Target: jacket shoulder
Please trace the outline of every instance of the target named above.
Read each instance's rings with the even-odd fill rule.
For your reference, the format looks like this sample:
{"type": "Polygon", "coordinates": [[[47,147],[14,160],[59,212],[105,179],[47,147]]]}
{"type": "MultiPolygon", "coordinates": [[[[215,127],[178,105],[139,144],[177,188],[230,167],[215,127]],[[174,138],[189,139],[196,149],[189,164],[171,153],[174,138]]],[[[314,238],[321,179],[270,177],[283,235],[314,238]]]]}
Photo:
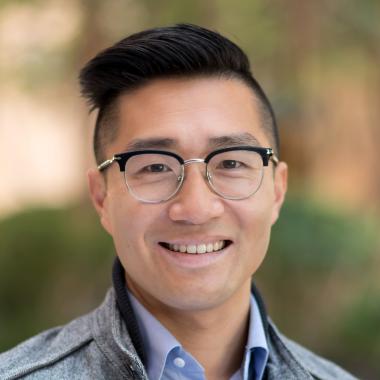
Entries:
{"type": "Polygon", "coordinates": [[[10,350],[0,354],[0,378],[9,380],[22,378],[38,370],[54,364],[91,343],[93,339],[89,321],[91,314],[77,318],[63,327],[58,327],[47,330],[27,340],[10,350]]]}
{"type": "Polygon", "coordinates": [[[297,343],[281,334],[279,334],[285,346],[291,353],[300,364],[314,377],[318,379],[325,380],[356,380],[358,379],[334,363],[314,353],[297,343]]]}

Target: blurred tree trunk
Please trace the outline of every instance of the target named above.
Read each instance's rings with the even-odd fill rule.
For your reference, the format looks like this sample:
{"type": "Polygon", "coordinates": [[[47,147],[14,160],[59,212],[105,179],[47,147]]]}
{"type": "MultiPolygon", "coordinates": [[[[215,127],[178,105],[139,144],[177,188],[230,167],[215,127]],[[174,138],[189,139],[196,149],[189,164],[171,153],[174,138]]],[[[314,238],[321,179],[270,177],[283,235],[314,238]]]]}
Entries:
{"type": "MultiPolygon", "coordinates": [[[[101,20],[102,16],[101,11],[102,0],[81,0],[82,20],[82,25],[80,29],[81,33],[78,37],[75,51],[73,54],[74,59],[73,66],[78,74],[83,65],[104,47],[106,38],[101,20]]],[[[91,121],[94,121],[94,117],[89,118],[88,109],[85,105],[85,101],[83,98],[80,109],[81,119],[81,140],[83,144],[82,152],[89,152],[93,150],[89,148],[89,140],[88,136],[93,133],[94,125],[91,125],[91,121]]],[[[85,173],[88,167],[91,166],[93,161],[91,155],[82,154],[82,163],[81,161],[82,172],[85,173]]],[[[87,192],[85,189],[84,194],[84,199],[87,199],[87,192]]],[[[78,84],[77,91],[80,90],[78,84]]]]}
{"type": "Polygon", "coordinates": [[[309,146],[311,125],[314,115],[315,101],[312,89],[313,78],[305,82],[304,73],[310,59],[318,61],[321,53],[321,29],[323,8],[318,2],[307,2],[296,0],[290,0],[286,2],[278,1],[278,6],[282,11],[286,38],[283,42],[282,47],[278,52],[275,59],[277,65],[274,71],[277,75],[278,88],[286,91],[285,96],[291,95],[291,99],[284,99],[289,108],[282,133],[284,156],[292,168],[295,177],[307,178],[312,161],[311,150],[309,146]]]}

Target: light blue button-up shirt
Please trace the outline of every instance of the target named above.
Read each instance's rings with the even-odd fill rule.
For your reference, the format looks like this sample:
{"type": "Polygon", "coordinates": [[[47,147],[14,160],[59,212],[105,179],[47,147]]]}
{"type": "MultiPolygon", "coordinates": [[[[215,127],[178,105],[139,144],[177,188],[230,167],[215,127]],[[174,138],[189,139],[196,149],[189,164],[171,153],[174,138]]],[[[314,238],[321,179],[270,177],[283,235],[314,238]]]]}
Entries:
{"type": "MultiPolygon", "coordinates": [[[[192,355],[184,350],[182,346],[172,334],[129,292],[132,305],[136,315],[147,355],[147,373],[150,380],[205,380],[205,373],[204,369],[192,355]]],[[[252,294],[251,296],[250,303],[250,321],[247,342],[244,356],[242,364],[239,370],[232,376],[230,380],[261,380],[263,376],[264,371],[268,358],[268,352],[269,352],[262,321],[258,306],[252,294]]]]}

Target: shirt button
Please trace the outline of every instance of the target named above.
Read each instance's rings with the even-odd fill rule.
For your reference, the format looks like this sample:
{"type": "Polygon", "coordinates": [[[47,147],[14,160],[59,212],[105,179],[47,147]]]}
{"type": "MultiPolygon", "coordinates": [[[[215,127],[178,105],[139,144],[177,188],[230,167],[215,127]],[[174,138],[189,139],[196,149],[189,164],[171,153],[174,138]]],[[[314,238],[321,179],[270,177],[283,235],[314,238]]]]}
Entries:
{"type": "Polygon", "coordinates": [[[186,364],[185,360],[180,357],[176,357],[173,361],[174,365],[179,368],[183,368],[185,365],[186,364]]]}

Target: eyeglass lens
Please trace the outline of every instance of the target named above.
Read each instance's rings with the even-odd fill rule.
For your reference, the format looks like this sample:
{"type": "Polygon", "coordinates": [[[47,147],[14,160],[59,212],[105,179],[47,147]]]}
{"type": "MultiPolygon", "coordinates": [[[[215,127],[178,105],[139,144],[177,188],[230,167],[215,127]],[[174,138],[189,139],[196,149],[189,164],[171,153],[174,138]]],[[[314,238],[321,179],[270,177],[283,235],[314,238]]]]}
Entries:
{"type": "MultiPolygon", "coordinates": [[[[163,201],[168,199],[176,193],[181,185],[184,169],[180,162],[174,157],[163,154],[159,154],[143,153],[145,154],[136,155],[127,160],[124,174],[126,183],[130,192],[139,200],[154,203],[163,201]]],[[[251,151],[237,150],[215,154],[207,164],[208,180],[213,190],[221,196],[230,199],[243,199],[253,194],[260,186],[263,175],[263,164],[262,157],[257,152],[251,151]]]]}

